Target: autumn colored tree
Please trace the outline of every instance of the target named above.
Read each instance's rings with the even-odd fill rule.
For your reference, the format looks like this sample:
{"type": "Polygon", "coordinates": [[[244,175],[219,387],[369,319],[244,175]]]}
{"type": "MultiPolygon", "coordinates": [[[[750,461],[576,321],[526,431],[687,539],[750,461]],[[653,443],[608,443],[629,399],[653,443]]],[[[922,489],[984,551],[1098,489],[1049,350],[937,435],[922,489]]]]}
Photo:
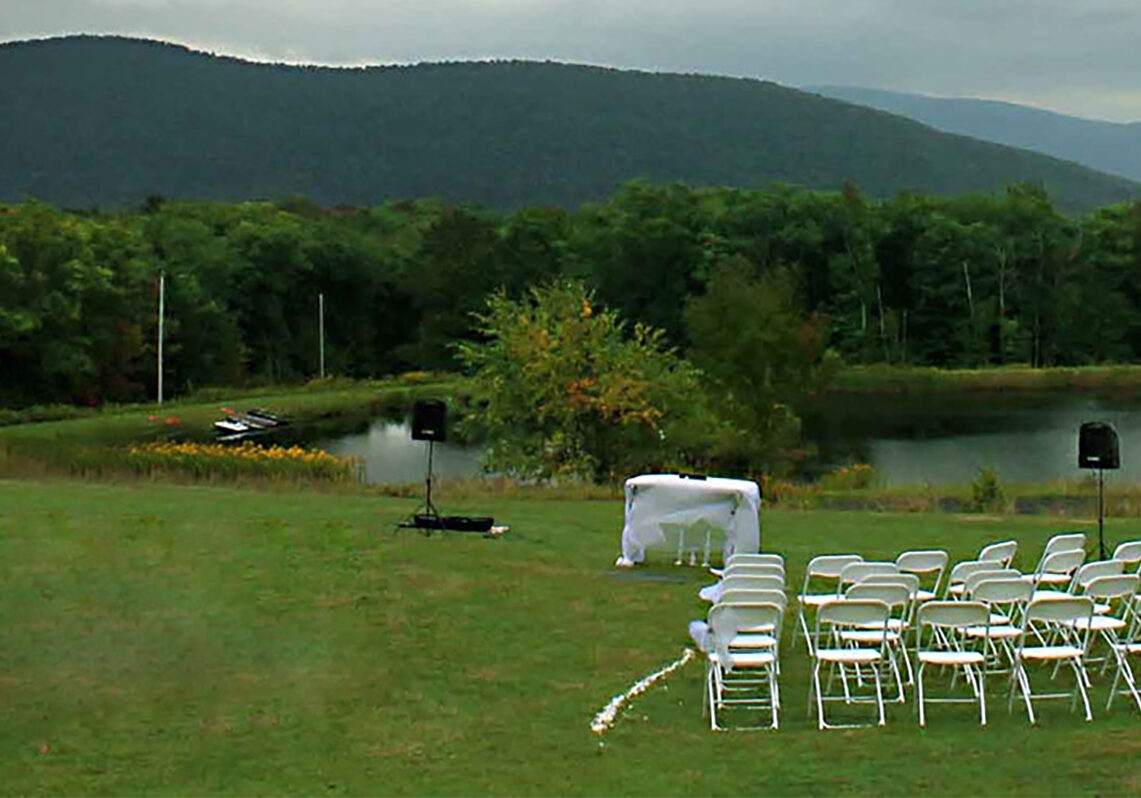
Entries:
{"type": "Polygon", "coordinates": [[[523,298],[514,301],[504,291],[493,294],[477,319],[481,340],[458,344],[460,361],[473,373],[480,412],[475,415],[488,443],[488,469],[528,478],[578,477],[596,481],[617,480],[637,472],[685,464],[708,436],[702,417],[704,401],[694,368],[663,345],[663,333],[640,322],[628,328],[616,312],[597,307],[593,295],[579,281],[563,280],[532,288],[523,298]]]}

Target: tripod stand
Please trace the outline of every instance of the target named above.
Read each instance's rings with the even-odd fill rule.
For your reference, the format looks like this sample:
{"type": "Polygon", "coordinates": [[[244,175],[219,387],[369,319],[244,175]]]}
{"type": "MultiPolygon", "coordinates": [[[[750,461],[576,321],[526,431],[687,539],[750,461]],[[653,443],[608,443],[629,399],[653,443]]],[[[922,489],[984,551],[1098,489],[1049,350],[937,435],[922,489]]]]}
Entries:
{"type": "Polygon", "coordinates": [[[432,500],[434,440],[428,439],[427,470],[425,480],[425,501],[410,518],[398,524],[396,528],[412,528],[421,529],[426,535],[430,535],[432,529],[443,529],[443,522],[432,500]]]}

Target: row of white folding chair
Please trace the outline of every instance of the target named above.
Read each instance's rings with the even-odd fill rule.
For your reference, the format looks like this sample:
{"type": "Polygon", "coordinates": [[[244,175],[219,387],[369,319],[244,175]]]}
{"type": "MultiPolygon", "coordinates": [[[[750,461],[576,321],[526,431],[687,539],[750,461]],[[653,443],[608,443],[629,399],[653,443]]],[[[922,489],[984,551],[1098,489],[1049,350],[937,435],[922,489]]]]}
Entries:
{"type": "Polygon", "coordinates": [[[1110,558],[1122,562],[1126,571],[1136,573],[1141,569],[1141,540],[1134,540],[1120,543],[1115,549],[1110,558]]]}

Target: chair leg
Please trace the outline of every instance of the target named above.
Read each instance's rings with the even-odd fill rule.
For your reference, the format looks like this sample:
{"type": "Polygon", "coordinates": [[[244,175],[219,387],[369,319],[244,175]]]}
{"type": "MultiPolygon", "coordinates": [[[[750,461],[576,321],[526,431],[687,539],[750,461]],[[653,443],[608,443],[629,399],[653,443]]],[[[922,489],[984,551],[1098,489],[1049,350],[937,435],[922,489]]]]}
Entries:
{"type": "Polygon", "coordinates": [[[923,680],[925,668],[925,663],[921,662],[918,667],[915,684],[916,684],[919,721],[921,727],[925,726],[924,684],[923,680]]]}
{"type": "Polygon", "coordinates": [[[876,691],[876,700],[878,711],[878,725],[882,726],[886,725],[885,713],[881,682],[880,668],[876,665],[873,669],[876,691]]]}
{"type": "Polygon", "coordinates": [[[1093,719],[1086,687],[1086,681],[1087,677],[1079,659],[1073,659],[1071,663],[1077,683],[1077,688],[1080,693],[1085,712],[1085,720],[1090,723],[1093,719]]]}
{"type": "Polygon", "coordinates": [[[818,717],[818,728],[821,730],[825,729],[824,703],[821,691],[819,673],[821,663],[818,659],[814,666],[813,675],[813,683],[816,698],[818,717]]]}
{"type": "Polygon", "coordinates": [[[978,678],[978,694],[980,702],[980,726],[987,726],[986,705],[985,676],[985,665],[978,669],[977,680],[978,678]]]}

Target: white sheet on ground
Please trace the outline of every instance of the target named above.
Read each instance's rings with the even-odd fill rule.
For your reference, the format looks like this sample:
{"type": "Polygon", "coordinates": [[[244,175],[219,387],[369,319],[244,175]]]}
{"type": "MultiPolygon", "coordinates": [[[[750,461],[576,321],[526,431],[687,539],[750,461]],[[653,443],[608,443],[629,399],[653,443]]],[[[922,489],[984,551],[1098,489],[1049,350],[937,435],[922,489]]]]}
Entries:
{"type": "Polygon", "coordinates": [[[696,479],[672,475],[654,474],[633,477],[625,482],[626,510],[621,542],[622,555],[617,564],[627,566],[643,561],[647,549],[676,547],[678,539],[667,540],[666,528],[685,528],[704,522],[725,532],[723,552],[726,557],[735,552],[757,553],[760,540],[759,516],[760,498],[759,486],[753,481],[712,477],[696,479]]]}

